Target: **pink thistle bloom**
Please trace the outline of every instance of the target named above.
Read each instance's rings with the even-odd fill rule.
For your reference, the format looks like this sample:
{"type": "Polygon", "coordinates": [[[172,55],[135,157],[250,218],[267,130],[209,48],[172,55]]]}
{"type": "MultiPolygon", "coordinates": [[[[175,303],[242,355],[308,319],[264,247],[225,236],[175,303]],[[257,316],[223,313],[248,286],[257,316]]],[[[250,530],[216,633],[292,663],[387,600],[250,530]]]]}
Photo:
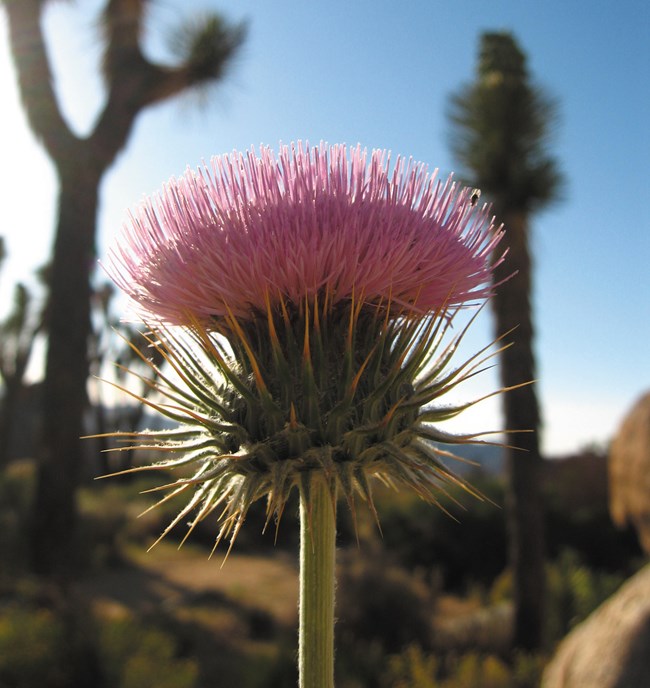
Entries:
{"type": "Polygon", "coordinates": [[[391,172],[389,153],[375,149],[370,155],[359,147],[348,150],[342,145],[312,147],[300,144],[282,147],[276,157],[270,148],[216,157],[199,171],[188,170],[180,180],[172,179],[160,195],[145,201],[127,225],[118,246],[111,254],[109,271],[116,282],[136,303],[146,318],[173,325],[187,325],[190,317],[207,325],[231,315],[240,320],[252,319],[279,302],[299,305],[325,299],[330,306],[345,300],[361,300],[368,304],[389,304],[394,311],[408,310],[420,314],[458,307],[490,296],[492,266],[491,257],[504,232],[494,225],[487,206],[475,209],[470,190],[459,187],[450,177],[443,185],[421,164],[398,157],[391,172]]]}

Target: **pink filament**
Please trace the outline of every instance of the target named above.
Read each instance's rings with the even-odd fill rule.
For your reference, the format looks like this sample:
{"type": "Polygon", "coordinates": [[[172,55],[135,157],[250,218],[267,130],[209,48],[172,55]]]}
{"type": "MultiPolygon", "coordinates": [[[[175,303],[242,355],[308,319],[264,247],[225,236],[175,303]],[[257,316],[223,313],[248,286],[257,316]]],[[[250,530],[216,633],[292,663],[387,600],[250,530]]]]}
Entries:
{"type": "Polygon", "coordinates": [[[180,180],[172,179],[159,195],[145,201],[125,225],[120,241],[111,253],[108,270],[115,282],[134,300],[146,317],[171,324],[187,324],[188,314],[203,321],[232,314],[241,319],[252,318],[281,299],[300,305],[327,291],[330,305],[356,296],[369,303],[389,303],[424,313],[461,306],[490,296],[492,267],[504,258],[490,259],[504,232],[494,225],[487,206],[473,207],[470,190],[459,188],[450,178],[442,185],[422,164],[399,158],[390,172],[390,155],[383,151],[368,153],[357,146],[349,151],[342,145],[312,147],[300,143],[281,147],[277,157],[269,148],[212,158],[211,165],[196,171],[188,170],[180,180]]]}

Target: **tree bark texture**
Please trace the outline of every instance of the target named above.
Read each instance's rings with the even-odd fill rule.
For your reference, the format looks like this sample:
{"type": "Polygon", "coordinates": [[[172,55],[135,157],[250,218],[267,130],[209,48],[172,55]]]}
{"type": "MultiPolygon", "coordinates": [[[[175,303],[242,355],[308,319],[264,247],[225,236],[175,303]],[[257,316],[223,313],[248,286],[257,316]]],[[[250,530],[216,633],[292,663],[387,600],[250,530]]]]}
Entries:
{"type": "MultiPolygon", "coordinates": [[[[515,612],[514,645],[522,649],[539,648],[542,639],[545,586],[545,553],[541,478],[542,460],[539,449],[538,430],[541,423],[535,383],[508,392],[502,395],[505,427],[509,431],[525,431],[510,436],[510,442],[519,449],[505,449],[508,483],[506,506],[509,535],[509,559],[512,571],[515,612]]],[[[502,219],[506,228],[505,244],[510,248],[505,262],[495,270],[495,284],[504,279],[514,270],[518,270],[517,274],[498,287],[496,295],[492,300],[497,335],[516,328],[509,339],[515,343],[501,354],[500,370],[502,386],[509,387],[534,380],[536,375],[533,342],[534,333],[530,300],[532,291],[532,267],[528,241],[527,215],[523,212],[507,211],[500,213],[497,206],[497,216],[502,219]]]]}
{"type": "Polygon", "coordinates": [[[16,420],[16,413],[21,393],[24,389],[23,378],[5,378],[4,383],[4,394],[0,406],[0,472],[9,464],[12,449],[13,431],[16,420]]]}
{"type": "Polygon", "coordinates": [[[75,497],[82,465],[82,449],[79,438],[85,433],[82,426],[84,412],[87,408],[86,382],[88,374],[87,350],[90,333],[90,276],[95,259],[94,232],[98,202],[99,174],[80,158],[61,171],[57,226],[50,279],[50,292],[46,316],[48,344],[43,392],[42,436],[39,444],[37,481],[32,523],[32,558],[35,572],[45,575],[68,575],[75,567],[76,523],[76,508],[75,497]]]}

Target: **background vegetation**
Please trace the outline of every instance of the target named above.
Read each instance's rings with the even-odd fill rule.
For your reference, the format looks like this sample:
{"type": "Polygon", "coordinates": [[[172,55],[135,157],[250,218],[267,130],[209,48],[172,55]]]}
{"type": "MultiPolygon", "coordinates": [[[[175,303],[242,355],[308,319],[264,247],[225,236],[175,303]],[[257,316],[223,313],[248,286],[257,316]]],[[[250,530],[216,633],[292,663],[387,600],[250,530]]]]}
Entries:
{"type": "MultiPolygon", "coordinates": [[[[182,532],[174,533],[148,555],[144,552],[175,512],[175,505],[135,518],[152,500],[147,494],[134,501],[133,495],[156,484],[155,479],[88,482],[79,493],[83,528],[77,576],[65,591],[31,574],[24,534],[34,492],[34,465],[26,460],[11,462],[0,478],[0,686],[77,686],[198,688],[215,684],[246,687],[295,686],[297,507],[288,508],[278,533],[262,534],[263,508],[255,509],[232,554],[220,569],[223,552],[208,559],[215,533],[212,523],[201,524],[191,541],[176,551],[182,532]]],[[[617,531],[607,516],[604,455],[589,453],[545,466],[544,494],[548,509],[546,522],[551,554],[546,567],[547,597],[543,647],[531,654],[512,650],[512,578],[507,563],[502,510],[504,486],[502,476],[477,471],[474,481],[488,499],[480,503],[461,496],[465,511],[451,506],[458,521],[408,495],[384,490],[378,496],[382,535],[370,514],[359,508],[357,537],[343,509],[339,535],[337,618],[337,685],[344,687],[536,687],[544,665],[558,641],[641,565],[642,556],[634,533],[617,531]]]]}

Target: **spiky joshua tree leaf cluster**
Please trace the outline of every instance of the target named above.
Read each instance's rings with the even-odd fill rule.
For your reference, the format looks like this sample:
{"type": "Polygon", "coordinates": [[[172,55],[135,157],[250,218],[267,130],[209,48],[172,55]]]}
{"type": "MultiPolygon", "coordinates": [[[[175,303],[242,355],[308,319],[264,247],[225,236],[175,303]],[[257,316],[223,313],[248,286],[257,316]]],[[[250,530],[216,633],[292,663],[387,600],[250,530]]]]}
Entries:
{"type": "Polygon", "coordinates": [[[297,488],[306,505],[315,479],[326,482],[333,503],[342,495],[354,514],[357,497],[375,513],[371,486],[374,478],[390,486],[405,485],[434,504],[447,484],[464,484],[447,466],[445,445],[483,441],[479,435],[451,435],[437,426],[470,405],[440,405],[441,397],[478,371],[492,354],[488,348],[458,366],[451,359],[466,330],[449,337],[456,313],[466,304],[481,302],[490,295],[490,256],[501,237],[484,207],[475,208],[469,190],[438,182],[422,166],[398,160],[391,176],[388,155],[376,150],[368,160],[364,150],[322,146],[282,148],[277,159],[269,150],[214,159],[211,171],[190,172],[179,182],[173,180],[158,199],[146,202],[128,226],[108,268],[117,283],[134,299],[151,329],[146,339],[166,360],[152,383],[161,401],[144,401],[178,424],[178,429],[119,435],[128,445],[159,449],[166,459],[134,470],[179,469],[179,478],[160,488],[168,491],[161,501],[186,493],[190,498],[163,535],[179,523],[189,521],[188,535],[197,523],[214,513],[221,522],[217,543],[225,537],[233,542],[253,501],[267,498],[267,523],[279,521],[292,489],[297,488]]]}

